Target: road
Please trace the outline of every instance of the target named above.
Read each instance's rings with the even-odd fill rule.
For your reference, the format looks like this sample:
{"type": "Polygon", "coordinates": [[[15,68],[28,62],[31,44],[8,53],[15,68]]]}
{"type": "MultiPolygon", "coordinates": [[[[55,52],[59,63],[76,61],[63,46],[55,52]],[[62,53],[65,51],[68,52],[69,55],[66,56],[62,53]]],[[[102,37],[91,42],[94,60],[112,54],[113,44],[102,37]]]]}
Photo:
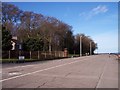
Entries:
{"type": "Polygon", "coordinates": [[[22,63],[18,64],[3,64],[2,69],[2,80],[0,80],[1,83],[2,81],[2,88],[118,88],[118,60],[116,60],[116,56],[112,55],[109,58],[109,55],[96,55],[92,56],[88,56],[73,58],[62,59],[49,61],[41,62],[22,63]]]}

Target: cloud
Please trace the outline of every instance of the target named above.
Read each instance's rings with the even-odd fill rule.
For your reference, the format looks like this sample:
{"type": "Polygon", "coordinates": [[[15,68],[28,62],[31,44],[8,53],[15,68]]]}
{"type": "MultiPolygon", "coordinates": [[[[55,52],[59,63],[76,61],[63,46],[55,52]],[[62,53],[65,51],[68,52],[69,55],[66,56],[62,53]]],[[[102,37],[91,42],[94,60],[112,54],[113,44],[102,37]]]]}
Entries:
{"type": "Polygon", "coordinates": [[[94,8],[91,10],[86,18],[86,19],[90,19],[96,15],[103,13],[105,13],[109,10],[108,9],[105,5],[98,5],[98,6],[94,8]]]}
{"type": "Polygon", "coordinates": [[[94,15],[101,14],[99,13],[104,13],[108,11],[108,8],[104,5],[100,5],[92,9],[91,13],[94,15]]]}
{"type": "Polygon", "coordinates": [[[83,12],[78,15],[81,16],[85,17],[86,20],[88,20],[95,16],[99,14],[106,13],[109,9],[108,10],[107,6],[103,5],[98,5],[98,6],[92,9],[88,12],[83,12]]]}

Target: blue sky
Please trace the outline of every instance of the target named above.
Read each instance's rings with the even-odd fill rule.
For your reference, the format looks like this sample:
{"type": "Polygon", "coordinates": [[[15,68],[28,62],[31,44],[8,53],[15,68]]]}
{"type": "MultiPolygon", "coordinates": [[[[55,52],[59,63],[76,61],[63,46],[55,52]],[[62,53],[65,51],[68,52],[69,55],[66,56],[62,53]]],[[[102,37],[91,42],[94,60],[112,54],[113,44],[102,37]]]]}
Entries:
{"type": "Polygon", "coordinates": [[[73,28],[73,32],[74,34],[83,33],[88,36],[89,36],[98,44],[98,48],[97,52],[104,53],[114,52],[118,52],[118,7],[117,2],[30,2],[13,2],[11,3],[17,6],[24,11],[31,11],[36,13],[40,13],[46,16],[50,16],[55,17],[60,20],[72,26],[73,28]]]}

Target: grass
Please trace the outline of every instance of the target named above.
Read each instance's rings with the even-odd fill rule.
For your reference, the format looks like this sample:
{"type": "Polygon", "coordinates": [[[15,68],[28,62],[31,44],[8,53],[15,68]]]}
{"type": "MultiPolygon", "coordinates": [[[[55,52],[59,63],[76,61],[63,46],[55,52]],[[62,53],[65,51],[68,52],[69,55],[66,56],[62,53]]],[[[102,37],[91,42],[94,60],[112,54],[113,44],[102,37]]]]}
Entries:
{"type": "Polygon", "coordinates": [[[60,57],[56,58],[52,58],[40,59],[27,59],[23,60],[15,59],[0,59],[0,63],[12,63],[25,62],[30,62],[39,61],[52,60],[59,59],[63,59],[65,57],[60,57]]]}
{"type": "Polygon", "coordinates": [[[21,61],[18,59],[0,59],[0,63],[11,63],[22,62],[23,61],[28,62],[38,60],[36,59],[29,59],[21,60],[21,61]]]}
{"type": "MultiPolygon", "coordinates": [[[[25,62],[29,62],[40,61],[49,60],[62,59],[66,57],[57,57],[55,58],[48,58],[44,59],[46,58],[41,59],[43,58],[39,59],[33,59],[25,58],[25,60],[20,60],[16,58],[14,59],[0,59],[0,63],[12,63],[25,62]]],[[[75,57],[79,57],[79,54],[70,54],[69,53],[68,58],[75,57]]]]}

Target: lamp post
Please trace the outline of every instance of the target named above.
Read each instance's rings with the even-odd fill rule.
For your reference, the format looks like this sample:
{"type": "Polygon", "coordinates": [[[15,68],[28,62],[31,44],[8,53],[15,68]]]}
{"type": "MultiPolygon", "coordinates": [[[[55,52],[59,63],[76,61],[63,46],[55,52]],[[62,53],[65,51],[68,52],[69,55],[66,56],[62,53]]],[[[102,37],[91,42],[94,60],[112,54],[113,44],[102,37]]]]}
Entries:
{"type": "Polygon", "coordinates": [[[92,44],[91,46],[92,42],[90,40],[90,55],[92,55],[92,44]]]}
{"type": "Polygon", "coordinates": [[[21,38],[19,45],[19,56],[21,56],[22,46],[22,40],[21,38]]]}
{"type": "Polygon", "coordinates": [[[82,36],[80,36],[80,58],[82,55],[82,38],[81,40],[82,36]]]}

